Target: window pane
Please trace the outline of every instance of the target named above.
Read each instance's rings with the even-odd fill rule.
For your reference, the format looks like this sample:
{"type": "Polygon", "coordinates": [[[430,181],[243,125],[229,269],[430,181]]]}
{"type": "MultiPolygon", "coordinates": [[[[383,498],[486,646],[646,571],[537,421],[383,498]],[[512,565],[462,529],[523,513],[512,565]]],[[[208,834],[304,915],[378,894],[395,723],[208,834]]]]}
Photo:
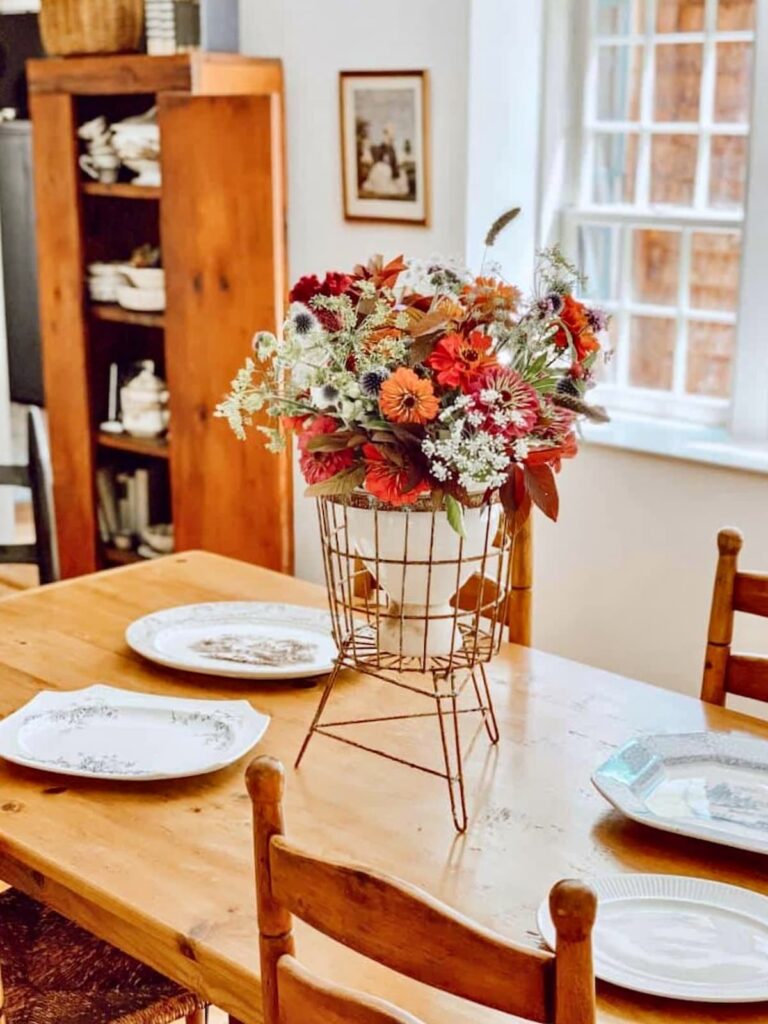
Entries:
{"type": "Polygon", "coordinates": [[[609,322],[607,334],[607,340],[603,339],[603,348],[602,357],[597,359],[593,366],[592,371],[595,382],[608,383],[616,382],[616,351],[619,339],[620,328],[618,316],[612,315],[609,322]]]}
{"type": "Polygon", "coordinates": [[[634,386],[663,390],[670,390],[672,386],[674,353],[676,334],[676,320],[656,317],[636,316],[631,318],[630,384],[634,386]]]}
{"type": "Polygon", "coordinates": [[[634,203],[638,145],[637,136],[624,134],[603,134],[595,136],[595,148],[593,194],[594,203],[634,203]]]}
{"type": "Polygon", "coordinates": [[[696,136],[658,135],[652,139],[651,162],[651,203],[691,206],[693,200],[696,169],[698,140],[696,136]]]}
{"type": "Polygon", "coordinates": [[[656,46],[655,91],[654,120],[658,122],[672,122],[676,121],[695,122],[699,121],[699,106],[703,53],[703,47],[699,44],[665,44],[656,46]]]}
{"type": "Polygon", "coordinates": [[[634,301],[644,303],[676,306],[678,298],[681,236],[679,232],[652,229],[634,230],[633,243],[632,295],[634,301]]]}
{"type": "Polygon", "coordinates": [[[645,0],[598,0],[597,9],[597,30],[600,35],[626,35],[644,32],[645,23],[645,0]]]}
{"type": "Polygon", "coordinates": [[[750,108],[753,48],[751,43],[732,42],[717,44],[717,63],[715,95],[714,121],[719,122],[744,123],[749,121],[750,108]]]}
{"type": "Polygon", "coordinates": [[[692,309],[736,311],[738,300],[741,241],[739,232],[695,232],[692,236],[690,300],[692,309]]]}
{"type": "Polygon", "coordinates": [[[748,138],[739,136],[714,136],[711,142],[709,200],[710,207],[720,209],[731,209],[743,207],[745,197],[748,145],[748,138]]]}
{"type": "Polygon", "coordinates": [[[598,79],[597,116],[599,120],[612,121],[638,121],[639,111],[641,76],[641,48],[636,46],[609,46],[600,46],[598,56],[598,79]]]}
{"type": "Polygon", "coordinates": [[[661,33],[700,31],[704,28],[704,16],[705,0],[658,0],[656,30],[661,33]]]}
{"type": "Polygon", "coordinates": [[[755,0],[719,0],[717,24],[718,30],[725,31],[752,30],[755,26],[755,0]]]}
{"type": "Polygon", "coordinates": [[[621,228],[614,226],[583,225],[579,227],[578,238],[578,248],[579,264],[586,277],[585,297],[607,301],[617,298],[620,262],[621,228]]]}
{"type": "Polygon", "coordinates": [[[734,352],[735,330],[731,325],[691,322],[688,326],[688,346],[686,384],[686,390],[693,394],[727,398],[730,394],[733,350],[734,352]]]}

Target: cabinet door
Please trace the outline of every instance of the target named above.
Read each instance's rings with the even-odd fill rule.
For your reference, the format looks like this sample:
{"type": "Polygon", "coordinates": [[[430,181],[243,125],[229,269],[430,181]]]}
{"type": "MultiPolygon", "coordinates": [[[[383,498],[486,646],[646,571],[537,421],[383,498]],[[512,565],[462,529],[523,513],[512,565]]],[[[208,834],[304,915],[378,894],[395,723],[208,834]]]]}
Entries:
{"type": "Polygon", "coordinates": [[[166,359],[171,401],[171,480],[177,549],[202,548],[290,573],[294,569],[290,451],[278,456],[266,452],[257,434],[243,444],[233,436],[226,421],[212,418],[213,410],[249,352],[252,336],[259,329],[274,331],[283,317],[285,240],[280,96],[276,95],[198,96],[167,94],[160,97],[162,169],[161,238],[167,286],[166,359]]]}

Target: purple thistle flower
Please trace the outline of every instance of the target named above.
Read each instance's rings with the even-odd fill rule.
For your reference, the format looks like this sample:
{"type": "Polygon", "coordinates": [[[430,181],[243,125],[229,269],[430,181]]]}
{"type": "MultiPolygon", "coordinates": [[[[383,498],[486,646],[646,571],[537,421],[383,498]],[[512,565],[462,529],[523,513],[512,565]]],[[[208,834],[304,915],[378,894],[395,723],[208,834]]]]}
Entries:
{"type": "Polygon", "coordinates": [[[587,317],[590,328],[593,332],[598,333],[607,330],[610,318],[609,314],[602,309],[595,307],[587,309],[587,317]]]}

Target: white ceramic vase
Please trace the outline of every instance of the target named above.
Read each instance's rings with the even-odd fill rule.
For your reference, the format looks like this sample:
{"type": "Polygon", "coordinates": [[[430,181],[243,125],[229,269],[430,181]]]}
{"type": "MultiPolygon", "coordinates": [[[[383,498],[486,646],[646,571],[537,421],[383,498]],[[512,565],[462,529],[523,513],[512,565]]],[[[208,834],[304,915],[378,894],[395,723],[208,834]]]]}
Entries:
{"type": "Polygon", "coordinates": [[[389,598],[387,613],[379,618],[378,645],[381,652],[409,656],[445,656],[461,647],[461,639],[456,628],[451,600],[472,575],[479,571],[484,548],[494,541],[502,509],[497,503],[464,509],[465,538],[464,543],[448,522],[446,511],[410,510],[375,511],[368,508],[348,507],[347,514],[349,544],[358,552],[366,568],[389,598]]]}

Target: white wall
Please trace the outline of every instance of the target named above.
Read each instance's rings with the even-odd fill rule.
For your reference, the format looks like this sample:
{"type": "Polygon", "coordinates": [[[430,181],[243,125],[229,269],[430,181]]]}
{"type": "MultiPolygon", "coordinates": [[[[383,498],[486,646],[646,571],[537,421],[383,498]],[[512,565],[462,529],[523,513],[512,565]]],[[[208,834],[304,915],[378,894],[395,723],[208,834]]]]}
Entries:
{"type": "MultiPolygon", "coordinates": [[[[286,82],[290,278],[332,270],[346,270],[375,253],[462,256],[465,242],[469,0],[391,0],[384,6],[353,0],[241,0],[241,50],[247,54],[282,57],[286,82]],[[339,70],[425,69],[430,72],[432,192],[430,227],[344,222],[342,207],[338,83],[339,70]]],[[[296,568],[300,575],[319,580],[323,576],[313,503],[302,497],[305,484],[296,473],[296,568]]]]}
{"type": "MultiPolygon", "coordinates": [[[[742,556],[742,567],[768,572],[768,476],[584,444],[576,461],[564,463],[560,476],[561,518],[555,525],[538,515],[535,526],[534,645],[583,662],[692,694],[699,691],[716,556],[716,531],[724,525],[739,526],[746,538],[742,556]]],[[[768,622],[741,615],[735,636],[742,649],[768,652],[768,622]]]]}
{"type": "MultiPolygon", "coordinates": [[[[526,205],[526,218],[507,233],[500,252],[507,274],[525,288],[534,246],[532,224],[537,202],[546,237],[552,227],[554,187],[537,198],[534,185],[538,169],[537,118],[532,116],[540,95],[538,35],[543,4],[525,0],[392,0],[385,9],[355,0],[241,0],[243,51],[284,58],[287,86],[291,276],[346,267],[375,251],[482,255],[477,244],[489,221],[507,205],[526,205]],[[432,79],[433,224],[429,229],[344,223],[341,206],[337,82],[339,69],[429,68],[432,79]]],[[[534,643],[539,647],[594,665],[694,694],[698,692],[715,558],[715,534],[722,524],[739,525],[747,536],[744,564],[768,569],[768,477],[586,445],[576,462],[565,464],[560,477],[562,520],[555,526],[539,517],[536,526],[534,643]]],[[[558,186],[570,147],[576,103],[564,105],[556,119],[543,125],[543,182],[558,186]]],[[[314,511],[296,480],[296,566],[298,575],[319,580],[322,574],[314,511]]],[[[745,645],[768,651],[768,628],[761,622],[739,624],[736,637],[745,645]]],[[[551,0],[550,23],[565,44],[564,23],[572,0],[551,0]]],[[[557,74],[549,67],[543,80],[549,93],[568,85],[566,66],[557,74]]]]}

